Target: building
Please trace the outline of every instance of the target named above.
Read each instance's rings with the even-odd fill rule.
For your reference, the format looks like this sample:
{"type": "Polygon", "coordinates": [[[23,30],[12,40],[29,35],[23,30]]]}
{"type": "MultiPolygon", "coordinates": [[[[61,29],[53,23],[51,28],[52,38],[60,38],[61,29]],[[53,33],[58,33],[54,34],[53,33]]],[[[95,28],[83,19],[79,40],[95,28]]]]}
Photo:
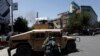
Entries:
{"type": "Polygon", "coordinates": [[[56,16],[59,16],[53,20],[54,28],[65,28],[69,17],[69,12],[63,12],[61,13],[60,13],[56,16]]]}
{"type": "Polygon", "coordinates": [[[80,6],[76,3],[73,1],[72,0],[70,7],[70,13],[77,12],[75,13],[80,13],[84,11],[91,13],[90,14],[90,18],[88,23],[90,24],[88,25],[95,27],[97,23],[97,15],[93,8],[91,6],[83,5],[85,6],[80,6]]]}
{"type": "Polygon", "coordinates": [[[9,23],[10,23],[10,0],[0,0],[0,34],[3,33],[5,33],[9,23]]]}
{"type": "Polygon", "coordinates": [[[65,12],[59,13],[57,19],[56,17],[54,21],[53,19],[53,21],[55,28],[61,28],[61,24],[62,24],[62,28],[66,27],[67,23],[68,23],[68,19],[72,14],[73,12],[78,13],[80,14],[82,11],[86,11],[90,13],[90,18],[88,23],[92,26],[95,27],[93,26],[97,26],[94,24],[97,24],[97,15],[91,6],[80,6],[73,1],[71,3],[69,12],[65,12]]]}
{"type": "Polygon", "coordinates": [[[97,17],[98,17],[96,13],[92,7],[90,6],[80,6],[81,8],[81,12],[84,11],[89,12],[90,16],[89,23],[89,25],[93,26],[97,26],[94,24],[97,24],[97,17]]]}
{"type": "Polygon", "coordinates": [[[70,8],[69,12],[72,13],[75,11],[79,10],[80,8],[80,7],[77,3],[76,4],[73,0],[70,5],[70,8]]]}
{"type": "Polygon", "coordinates": [[[78,12],[79,14],[80,10],[80,6],[73,1],[72,1],[70,6],[70,10],[66,12],[59,13],[57,19],[56,17],[54,21],[53,21],[55,28],[65,28],[68,22],[68,18],[70,17],[71,13],[76,12],[78,12]]]}

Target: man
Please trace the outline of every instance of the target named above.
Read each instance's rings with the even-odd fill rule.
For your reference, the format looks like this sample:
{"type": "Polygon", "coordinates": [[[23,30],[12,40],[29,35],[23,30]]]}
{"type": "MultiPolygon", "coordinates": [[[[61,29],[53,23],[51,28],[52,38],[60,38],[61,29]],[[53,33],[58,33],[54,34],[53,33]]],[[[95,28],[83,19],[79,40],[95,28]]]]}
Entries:
{"type": "Polygon", "coordinates": [[[44,51],[46,56],[57,56],[58,52],[61,53],[60,49],[59,51],[59,46],[57,44],[56,46],[55,37],[53,37],[53,34],[49,34],[49,35],[44,42],[42,48],[43,46],[44,51]],[[56,49],[56,50],[55,51],[55,49],[56,49]]]}
{"type": "Polygon", "coordinates": [[[53,52],[52,52],[55,45],[54,37],[47,37],[48,41],[47,39],[47,43],[45,43],[44,47],[44,51],[46,56],[53,56],[53,52]]]}

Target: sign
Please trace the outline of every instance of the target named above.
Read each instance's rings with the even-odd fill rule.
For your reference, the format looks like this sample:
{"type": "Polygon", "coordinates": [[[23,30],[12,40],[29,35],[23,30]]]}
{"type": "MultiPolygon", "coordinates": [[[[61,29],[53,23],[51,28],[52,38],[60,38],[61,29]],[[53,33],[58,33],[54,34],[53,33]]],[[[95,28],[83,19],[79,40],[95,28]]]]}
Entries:
{"type": "Polygon", "coordinates": [[[0,0],[0,4],[2,4],[4,0],[0,0]]]}
{"type": "Polygon", "coordinates": [[[12,0],[6,0],[6,1],[10,6],[12,1],[12,0]]]}
{"type": "Polygon", "coordinates": [[[4,24],[9,23],[10,17],[10,7],[8,1],[11,1],[9,0],[0,0],[0,23],[4,24]]]}
{"type": "Polygon", "coordinates": [[[13,3],[13,10],[18,10],[18,3],[13,3]]]}
{"type": "Polygon", "coordinates": [[[5,13],[9,8],[6,4],[3,4],[2,8],[1,6],[0,9],[0,13],[1,15],[5,13]]]}
{"type": "Polygon", "coordinates": [[[0,0],[0,8],[1,10],[1,6],[2,8],[4,4],[4,0],[0,0]]]}

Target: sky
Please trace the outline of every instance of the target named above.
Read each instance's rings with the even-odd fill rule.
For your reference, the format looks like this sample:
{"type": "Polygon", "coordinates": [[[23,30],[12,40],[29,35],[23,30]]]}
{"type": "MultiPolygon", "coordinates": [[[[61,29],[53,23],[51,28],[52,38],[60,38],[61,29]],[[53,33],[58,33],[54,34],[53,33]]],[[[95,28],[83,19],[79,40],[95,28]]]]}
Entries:
{"type": "Polygon", "coordinates": [[[29,24],[29,26],[30,26],[35,23],[36,12],[38,11],[39,15],[39,17],[48,17],[49,19],[53,19],[57,17],[57,13],[58,15],[59,13],[69,11],[70,7],[70,3],[73,1],[77,3],[79,6],[82,5],[87,5],[92,6],[92,7],[97,14],[98,15],[98,19],[100,22],[100,0],[13,0],[13,2],[17,2],[18,4],[18,10],[17,10],[13,12],[15,14],[13,15],[15,19],[16,18],[19,16],[22,16],[28,20],[29,24]]]}

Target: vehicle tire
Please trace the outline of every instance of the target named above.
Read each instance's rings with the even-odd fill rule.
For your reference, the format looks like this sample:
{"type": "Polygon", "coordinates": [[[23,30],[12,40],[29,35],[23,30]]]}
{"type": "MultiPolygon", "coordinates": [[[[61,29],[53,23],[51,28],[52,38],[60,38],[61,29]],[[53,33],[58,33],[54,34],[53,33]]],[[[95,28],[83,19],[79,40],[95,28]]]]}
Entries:
{"type": "Polygon", "coordinates": [[[60,50],[55,50],[56,52],[55,51],[54,56],[62,56],[62,54],[58,51],[60,50]]]}
{"type": "Polygon", "coordinates": [[[56,45],[55,49],[54,49],[52,54],[54,55],[52,56],[62,56],[61,52],[61,48],[57,46],[56,45]]]}
{"type": "Polygon", "coordinates": [[[32,49],[30,45],[25,43],[26,44],[21,44],[17,47],[16,54],[15,56],[31,56],[32,54],[32,49]]]}
{"type": "Polygon", "coordinates": [[[73,52],[77,51],[76,46],[75,40],[69,40],[66,47],[68,51],[69,52],[73,52]]]}

